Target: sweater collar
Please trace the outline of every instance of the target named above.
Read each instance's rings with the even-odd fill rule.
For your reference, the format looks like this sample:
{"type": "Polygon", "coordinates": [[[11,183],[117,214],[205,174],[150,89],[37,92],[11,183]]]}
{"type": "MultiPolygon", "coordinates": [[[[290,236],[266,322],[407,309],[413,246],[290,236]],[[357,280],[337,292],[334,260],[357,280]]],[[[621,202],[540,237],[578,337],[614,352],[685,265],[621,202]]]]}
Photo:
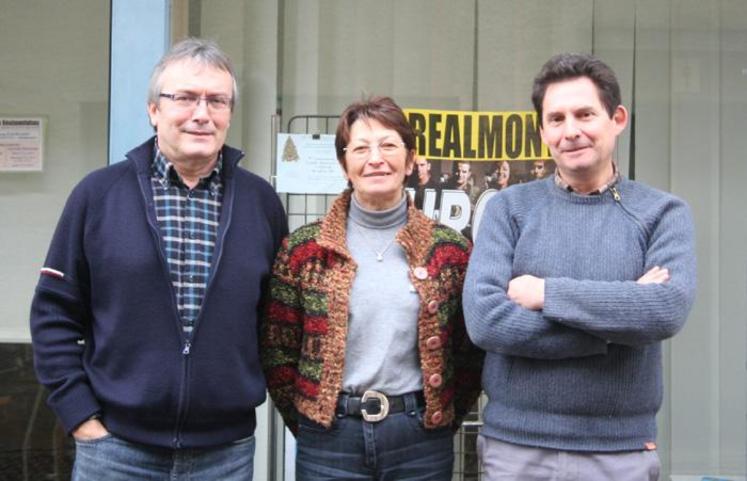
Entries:
{"type": "Polygon", "coordinates": [[[611,200],[620,200],[620,195],[624,195],[624,191],[629,180],[622,175],[619,175],[615,183],[609,186],[604,192],[597,195],[581,194],[575,192],[571,190],[565,189],[557,184],[553,176],[549,176],[539,181],[545,184],[549,194],[560,199],[570,202],[580,204],[602,204],[611,200]]]}
{"type": "Polygon", "coordinates": [[[405,224],[407,220],[407,209],[406,194],[404,194],[400,202],[396,205],[388,209],[378,211],[366,209],[359,203],[354,195],[351,196],[351,200],[349,208],[349,216],[350,220],[363,227],[373,229],[384,229],[401,226],[405,224]]]}
{"type": "Polygon", "coordinates": [[[554,180],[556,185],[561,188],[569,192],[577,193],[579,195],[600,195],[616,185],[620,178],[619,169],[616,162],[612,161],[613,172],[610,178],[602,185],[598,188],[586,194],[583,194],[575,191],[571,185],[562,178],[559,169],[555,169],[554,180]]]}
{"type": "MultiPolygon", "coordinates": [[[[402,229],[397,233],[396,242],[402,246],[408,258],[409,265],[419,265],[426,256],[431,242],[431,238],[434,222],[426,217],[421,211],[416,208],[410,196],[406,194],[406,222],[402,229]]],[[[346,234],[348,213],[350,209],[352,190],[346,189],[334,202],[328,214],[322,219],[318,243],[322,247],[332,250],[347,258],[353,259],[346,245],[346,234]]]]}
{"type": "MultiPolygon", "coordinates": [[[[155,154],[151,169],[152,177],[158,181],[165,189],[173,185],[180,186],[185,185],[181,177],[178,173],[173,163],[165,157],[158,147],[156,141],[155,154]]],[[[217,161],[209,174],[199,180],[197,187],[204,186],[216,195],[221,186],[223,161],[222,152],[219,152],[217,161]]]]}

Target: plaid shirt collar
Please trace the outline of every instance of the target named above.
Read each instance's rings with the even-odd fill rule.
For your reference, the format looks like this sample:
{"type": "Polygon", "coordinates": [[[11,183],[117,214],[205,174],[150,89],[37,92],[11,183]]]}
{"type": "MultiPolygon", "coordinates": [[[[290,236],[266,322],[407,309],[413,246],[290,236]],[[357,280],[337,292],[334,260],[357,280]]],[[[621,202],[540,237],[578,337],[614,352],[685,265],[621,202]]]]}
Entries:
{"type": "MultiPolygon", "coordinates": [[[[613,171],[612,176],[601,186],[597,189],[585,195],[600,195],[602,194],[614,186],[620,179],[619,169],[615,161],[612,162],[613,171]]],[[[583,195],[577,192],[561,177],[559,169],[555,169],[554,179],[557,186],[566,191],[576,193],[583,195]]]]}
{"type": "MultiPolygon", "coordinates": [[[[184,184],[173,164],[161,153],[156,139],[154,160],[152,166],[152,175],[165,188],[175,185],[184,185],[184,184]]],[[[218,159],[212,171],[206,176],[201,178],[197,187],[207,185],[212,194],[217,194],[221,184],[223,165],[222,151],[219,152],[218,159]]]]}

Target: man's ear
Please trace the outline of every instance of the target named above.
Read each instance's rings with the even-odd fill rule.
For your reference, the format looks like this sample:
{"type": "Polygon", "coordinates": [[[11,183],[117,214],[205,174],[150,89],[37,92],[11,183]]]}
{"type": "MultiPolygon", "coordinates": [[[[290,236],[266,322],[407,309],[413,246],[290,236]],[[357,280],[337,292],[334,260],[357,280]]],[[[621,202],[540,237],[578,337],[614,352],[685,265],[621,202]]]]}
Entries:
{"type": "Polygon", "coordinates": [[[616,134],[620,134],[624,130],[627,125],[629,116],[627,109],[623,105],[619,105],[615,110],[613,114],[612,119],[616,126],[616,134]]]}
{"type": "Polygon", "coordinates": [[[151,126],[157,131],[157,122],[159,113],[157,104],[149,102],[147,106],[147,112],[151,126]]]}

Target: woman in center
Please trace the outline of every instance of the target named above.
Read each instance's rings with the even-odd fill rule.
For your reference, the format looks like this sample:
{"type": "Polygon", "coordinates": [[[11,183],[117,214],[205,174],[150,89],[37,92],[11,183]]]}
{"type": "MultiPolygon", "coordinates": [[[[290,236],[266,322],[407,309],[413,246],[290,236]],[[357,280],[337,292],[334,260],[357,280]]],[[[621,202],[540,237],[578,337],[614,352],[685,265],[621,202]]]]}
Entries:
{"type": "Polygon", "coordinates": [[[450,480],[452,476],[454,432],[479,395],[482,355],[466,336],[461,305],[462,284],[471,246],[468,240],[454,230],[430,220],[415,207],[403,187],[414,166],[415,135],[403,112],[390,98],[376,97],[349,105],[342,114],[336,132],[336,155],[350,187],[337,199],[326,216],[293,232],[284,242],[274,265],[262,334],[263,362],[271,397],[297,441],[296,480],[450,480]]]}

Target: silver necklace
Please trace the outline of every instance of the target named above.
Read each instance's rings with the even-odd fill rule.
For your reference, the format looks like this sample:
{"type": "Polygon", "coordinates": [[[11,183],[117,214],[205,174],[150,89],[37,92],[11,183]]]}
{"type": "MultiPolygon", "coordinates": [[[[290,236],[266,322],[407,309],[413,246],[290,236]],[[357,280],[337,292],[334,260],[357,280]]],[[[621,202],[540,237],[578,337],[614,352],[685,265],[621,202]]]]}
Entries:
{"type": "Polygon", "coordinates": [[[396,238],[396,235],[386,244],[382,250],[376,249],[374,245],[370,241],[366,233],[362,227],[354,221],[352,223],[356,229],[357,229],[365,243],[376,255],[376,259],[378,262],[382,262],[384,258],[384,254],[387,252],[394,242],[396,238]]]}

